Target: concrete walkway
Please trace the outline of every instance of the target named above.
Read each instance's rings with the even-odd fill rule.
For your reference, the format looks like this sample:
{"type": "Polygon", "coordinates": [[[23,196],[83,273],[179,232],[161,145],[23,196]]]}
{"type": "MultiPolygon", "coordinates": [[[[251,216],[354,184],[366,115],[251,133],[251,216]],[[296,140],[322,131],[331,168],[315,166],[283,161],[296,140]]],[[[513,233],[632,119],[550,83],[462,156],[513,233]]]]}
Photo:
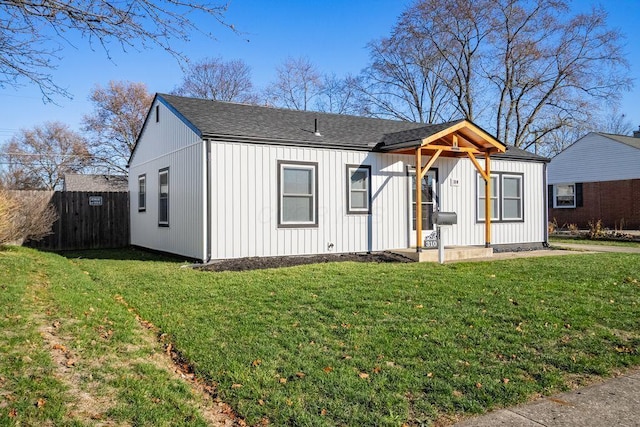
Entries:
{"type": "Polygon", "coordinates": [[[576,251],[599,252],[606,252],[629,253],[640,253],[640,247],[613,246],[599,245],[580,244],[568,243],[559,243],[553,242],[549,244],[553,247],[576,251]]]}
{"type": "Polygon", "coordinates": [[[640,427],[640,370],[636,369],[623,376],[609,380],[574,391],[540,399],[530,403],[503,410],[498,410],[485,415],[466,420],[454,425],[458,427],[494,427],[498,426],[507,427],[582,427],[586,426],[603,427],[613,426],[620,427],[640,427]]]}
{"type": "MultiPolygon", "coordinates": [[[[575,391],[548,397],[515,407],[496,411],[460,422],[455,427],[586,427],[584,426],[603,427],[613,426],[620,427],[640,427],[640,369],[636,369],[620,377],[604,381],[575,391]]],[[[640,253],[640,248],[563,243],[552,243],[553,247],[567,249],[566,254],[585,252],[603,252],[640,253]]],[[[558,255],[564,251],[532,251],[532,256],[558,255]]],[[[518,255],[527,256],[527,253],[513,253],[513,258],[518,255]]]]}

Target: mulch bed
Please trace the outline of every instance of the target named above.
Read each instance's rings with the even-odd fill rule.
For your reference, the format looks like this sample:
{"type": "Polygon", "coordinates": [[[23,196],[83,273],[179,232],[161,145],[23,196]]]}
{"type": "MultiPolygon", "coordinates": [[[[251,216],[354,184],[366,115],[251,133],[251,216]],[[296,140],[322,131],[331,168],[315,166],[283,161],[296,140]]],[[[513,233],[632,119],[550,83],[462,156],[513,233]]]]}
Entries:
{"type": "Polygon", "coordinates": [[[371,253],[356,253],[330,254],[302,256],[254,257],[222,260],[211,262],[198,268],[208,271],[244,271],[260,269],[287,267],[309,264],[350,261],[355,262],[396,263],[402,263],[411,262],[413,261],[400,255],[384,252],[375,252],[371,253]]]}

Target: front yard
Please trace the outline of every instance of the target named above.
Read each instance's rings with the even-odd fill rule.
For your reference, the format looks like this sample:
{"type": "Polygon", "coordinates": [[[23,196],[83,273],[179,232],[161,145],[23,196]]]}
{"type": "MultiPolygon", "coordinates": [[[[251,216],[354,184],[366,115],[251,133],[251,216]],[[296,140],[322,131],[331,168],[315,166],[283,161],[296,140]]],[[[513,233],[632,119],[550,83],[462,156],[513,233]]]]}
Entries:
{"type": "Polygon", "coordinates": [[[597,254],[521,259],[488,263],[428,264],[371,264],[347,262],[243,272],[204,272],[180,267],[180,263],[135,252],[88,252],[66,258],[19,248],[0,250],[2,301],[0,308],[0,352],[9,356],[0,360],[0,425],[36,425],[48,420],[57,425],[91,424],[99,421],[140,425],[196,425],[217,422],[212,412],[241,417],[249,424],[296,425],[442,425],[463,417],[571,388],[640,364],[640,254],[597,254]],[[215,395],[231,407],[212,405],[159,360],[167,346],[174,350],[205,387],[215,385],[215,395]],[[79,396],[97,401],[89,410],[79,396]],[[58,352],[71,364],[61,370],[58,352]]]}

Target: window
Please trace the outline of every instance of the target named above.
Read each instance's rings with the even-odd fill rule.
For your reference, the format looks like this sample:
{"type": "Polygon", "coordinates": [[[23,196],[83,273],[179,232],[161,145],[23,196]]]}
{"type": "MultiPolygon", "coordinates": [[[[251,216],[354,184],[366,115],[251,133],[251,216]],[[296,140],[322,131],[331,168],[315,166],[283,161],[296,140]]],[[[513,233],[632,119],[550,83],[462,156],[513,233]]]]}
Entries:
{"type": "Polygon", "coordinates": [[[160,119],[160,110],[159,105],[156,105],[155,110],[155,119],[156,123],[158,123],[160,119]]]}
{"type": "Polygon", "coordinates": [[[159,170],[159,207],[158,222],[159,226],[169,227],[169,168],[159,170]]]}
{"type": "Polygon", "coordinates": [[[318,209],[317,202],[318,183],[317,182],[317,163],[302,163],[284,162],[280,161],[278,164],[279,173],[278,177],[279,203],[279,220],[278,225],[282,227],[313,227],[317,226],[317,213],[318,209]]]}
{"type": "Polygon", "coordinates": [[[502,174],[502,220],[508,221],[521,220],[523,219],[522,205],[523,207],[522,198],[522,176],[516,175],[510,175],[502,174]]]}
{"type": "Polygon", "coordinates": [[[138,177],[139,190],[138,193],[138,212],[142,212],[146,211],[146,175],[144,174],[138,177]]]}
{"type": "MultiPolygon", "coordinates": [[[[496,175],[492,175],[490,189],[491,193],[490,197],[491,207],[491,220],[499,220],[498,185],[498,178],[496,175]]],[[[478,174],[477,186],[478,201],[477,203],[478,221],[485,221],[485,180],[478,174]]]]}
{"type": "MultiPolygon", "coordinates": [[[[523,186],[523,175],[497,172],[491,174],[491,217],[492,221],[503,222],[520,221],[524,221],[523,186]]],[[[477,174],[477,204],[476,209],[478,222],[484,222],[485,218],[485,182],[481,175],[477,174]]]]}
{"type": "Polygon", "coordinates": [[[576,188],[575,184],[561,184],[554,186],[555,193],[554,194],[554,208],[576,208],[576,188]]]}
{"type": "Polygon", "coordinates": [[[359,166],[347,165],[347,214],[371,214],[371,208],[370,203],[371,201],[371,191],[370,187],[371,177],[371,170],[370,166],[359,166]]]}

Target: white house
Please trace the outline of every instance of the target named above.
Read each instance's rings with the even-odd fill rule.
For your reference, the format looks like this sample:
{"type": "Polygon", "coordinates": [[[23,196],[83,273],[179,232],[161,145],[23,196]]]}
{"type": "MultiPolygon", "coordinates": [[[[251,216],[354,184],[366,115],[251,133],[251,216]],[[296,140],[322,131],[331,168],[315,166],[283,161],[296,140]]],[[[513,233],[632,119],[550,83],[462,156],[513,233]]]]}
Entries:
{"type": "Polygon", "coordinates": [[[419,251],[425,238],[433,231],[434,210],[457,212],[457,222],[444,233],[445,244],[461,246],[539,246],[546,242],[546,159],[521,150],[507,147],[466,119],[435,125],[281,109],[157,94],[154,100],[130,160],[129,188],[131,197],[131,244],[202,260],[244,257],[378,251],[408,248],[419,251]],[[415,189],[416,166],[421,176],[421,192],[415,189]],[[488,176],[490,199],[484,198],[488,176]],[[422,220],[415,223],[416,210],[422,220]],[[484,221],[488,209],[490,221],[484,221]]]}
{"type": "Polygon", "coordinates": [[[602,221],[604,227],[615,228],[640,229],[640,131],[634,131],[634,137],[596,132],[592,132],[579,139],[552,159],[548,167],[549,195],[549,218],[556,221],[560,226],[574,224],[581,228],[587,227],[589,222],[602,221]]]}

